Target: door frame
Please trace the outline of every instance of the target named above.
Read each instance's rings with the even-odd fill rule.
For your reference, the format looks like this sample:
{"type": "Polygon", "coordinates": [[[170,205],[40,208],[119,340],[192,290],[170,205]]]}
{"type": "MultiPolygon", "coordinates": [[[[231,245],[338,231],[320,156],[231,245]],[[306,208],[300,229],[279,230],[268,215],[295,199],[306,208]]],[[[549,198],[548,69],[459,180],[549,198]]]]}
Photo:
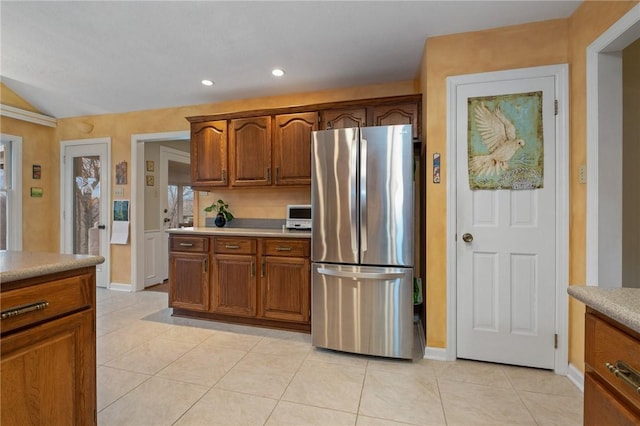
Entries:
{"type": "MultiPolygon", "coordinates": [[[[105,268],[106,288],[108,289],[112,288],[111,277],[110,250],[110,245],[109,241],[112,227],[111,190],[111,137],[104,137],[102,138],[97,138],[60,141],[60,157],[59,162],[60,166],[59,177],[60,181],[59,185],[60,189],[60,252],[65,254],[66,238],[68,238],[65,218],[63,214],[66,200],[65,179],[65,155],[67,147],[76,146],[91,146],[99,144],[106,144],[106,164],[101,166],[106,172],[106,179],[101,178],[100,185],[101,194],[105,194],[107,202],[107,212],[106,216],[103,220],[106,227],[105,237],[107,244],[107,248],[101,255],[105,260],[102,266],[105,268]]],[[[105,174],[101,172],[101,177],[105,174]]]]}
{"type": "Polygon", "coordinates": [[[11,141],[11,190],[7,191],[8,201],[7,199],[8,207],[6,221],[13,223],[11,229],[7,228],[7,250],[22,251],[23,245],[22,192],[22,146],[23,138],[19,136],[2,133],[0,137],[3,141],[11,141]]]}
{"type": "Polygon", "coordinates": [[[556,183],[555,187],[556,217],[556,305],[555,310],[558,345],[555,355],[555,366],[554,370],[557,374],[566,375],[568,366],[568,296],[567,292],[569,275],[569,186],[569,128],[568,124],[569,114],[569,95],[568,76],[569,68],[567,64],[545,66],[447,77],[447,156],[449,160],[447,166],[447,227],[446,231],[447,247],[447,345],[440,357],[449,360],[455,360],[457,356],[457,258],[456,242],[457,222],[457,184],[456,145],[457,137],[456,122],[457,100],[457,86],[467,84],[489,82],[500,80],[529,78],[554,77],[556,82],[556,98],[559,103],[556,126],[556,183]]]}
{"type": "Polygon", "coordinates": [[[622,162],[623,130],[622,125],[623,100],[622,75],[622,59],[621,50],[640,37],[640,5],[636,5],[591,44],[587,48],[587,72],[586,77],[587,97],[586,101],[587,115],[587,192],[586,225],[586,286],[620,287],[622,276],[622,162]],[[599,194],[603,194],[601,202],[599,194]]]}
{"type": "MultiPolygon", "coordinates": [[[[190,140],[190,130],[178,131],[157,133],[135,134],[131,135],[131,201],[132,199],[130,215],[131,213],[131,253],[132,257],[131,268],[131,279],[130,290],[135,292],[144,290],[145,275],[144,272],[144,205],[145,165],[144,144],[148,142],[162,142],[171,141],[190,140]]],[[[198,220],[194,216],[194,221],[198,220]]]]}

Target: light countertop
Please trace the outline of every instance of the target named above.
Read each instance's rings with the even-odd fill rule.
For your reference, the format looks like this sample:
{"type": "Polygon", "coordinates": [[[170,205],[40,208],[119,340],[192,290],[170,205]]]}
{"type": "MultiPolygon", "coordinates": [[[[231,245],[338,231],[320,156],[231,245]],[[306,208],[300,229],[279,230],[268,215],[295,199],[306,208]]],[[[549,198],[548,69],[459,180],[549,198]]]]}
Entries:
{"type": "Polygon", "coordinates": [[[222,228],[214,227],[187,227],[185,228],[175,228],[167,230],[168,233],[177,234],[194,234],[220,236],[233,236],[256,237],[268,237],[291,238],[311,238],[311,231],[265,228],[223,227],[222,228]]]}
{"type": "Polygon", "coordinates": [[[78,255],[37,252],[13,251],[0,251],[0,284],[2,283],[29,278],[91,266],[103,263],[105,259],[101,256],[78,255]]]}
{"type": "Polygon", "coordinates": [[[588,286],[569,286],[568,293],[572,296],[586,305],[606,315],[612,319],[622,324],[639,333],[640,333],[640,289],[636,288],[604,288],[588,286]]]}

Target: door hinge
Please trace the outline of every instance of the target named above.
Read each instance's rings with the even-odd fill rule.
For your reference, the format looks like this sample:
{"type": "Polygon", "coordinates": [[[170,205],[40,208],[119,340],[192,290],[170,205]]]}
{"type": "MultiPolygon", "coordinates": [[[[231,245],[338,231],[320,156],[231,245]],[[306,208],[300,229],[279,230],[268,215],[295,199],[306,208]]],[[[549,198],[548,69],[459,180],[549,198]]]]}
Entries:
{"type": "Polygon", "coordinates": [[[558,100],[554,100],[554,115],[558,116],[559,104],[558,100]]]}
{"type": "Polygon", "coordinates": [[[555,334],[554,337],[554,349],[557,349],[558,347],[558,334],[555,334]]]}

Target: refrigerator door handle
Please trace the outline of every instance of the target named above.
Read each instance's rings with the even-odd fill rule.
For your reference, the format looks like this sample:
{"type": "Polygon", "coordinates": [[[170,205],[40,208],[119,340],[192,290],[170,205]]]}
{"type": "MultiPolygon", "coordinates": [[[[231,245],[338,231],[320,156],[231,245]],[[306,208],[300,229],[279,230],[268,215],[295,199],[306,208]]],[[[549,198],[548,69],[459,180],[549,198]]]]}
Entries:
{"type": "Polygon", "coordinates": [[[405,272],[374,273],[372,272],[355,272],[341,271],[332,269],[324,268],[318,268],[318,273],[324,275],[333,276],[342,278],[363,279],[371,279],[375,280],[386,279],[395,279],[404,277],[405,272]]]}
{"type": "MultiPolygon", "coordinates": [[[[350,176],[350,186],[351,192],[349,202],[351,221],[350,225],[351,247],[353,252],[357,252],[358,248],[357,233],[357,229],[356,227],[358,222],[356,197],[357,193],[357,174],[353,171],[350,176]]],[[[355,171],[357,166],[357,151],[358,147],[357,140],[351,142],[350,162],[351,170],[355,171]]]]}
{"type": "Polygon", "coordinates": [[[360,170],[360,207],[361,211],[360,215],[361,221],[361,252],[363,253],[367,251],[367,236],[368,232],[367,227],[367,217],[368,215],[367,208],[367,154],[368,144],[366,139],[361,138],[361,147],[360,170]]]}

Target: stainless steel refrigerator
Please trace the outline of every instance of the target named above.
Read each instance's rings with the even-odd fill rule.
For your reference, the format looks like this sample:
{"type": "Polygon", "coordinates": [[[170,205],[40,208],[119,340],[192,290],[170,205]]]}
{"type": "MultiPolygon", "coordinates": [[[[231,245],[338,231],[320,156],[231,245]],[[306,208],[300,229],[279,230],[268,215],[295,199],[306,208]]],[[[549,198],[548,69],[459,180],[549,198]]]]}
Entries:
{"type": "Polygon", "coordinates": [[[312,345],[348,352],[398,358],[412,358],[413,340],[413,286],[414,236],[413,217],[414,209],[412,132],[410,125],[399,125],[315,131],[312,138],[312,345]]]}

